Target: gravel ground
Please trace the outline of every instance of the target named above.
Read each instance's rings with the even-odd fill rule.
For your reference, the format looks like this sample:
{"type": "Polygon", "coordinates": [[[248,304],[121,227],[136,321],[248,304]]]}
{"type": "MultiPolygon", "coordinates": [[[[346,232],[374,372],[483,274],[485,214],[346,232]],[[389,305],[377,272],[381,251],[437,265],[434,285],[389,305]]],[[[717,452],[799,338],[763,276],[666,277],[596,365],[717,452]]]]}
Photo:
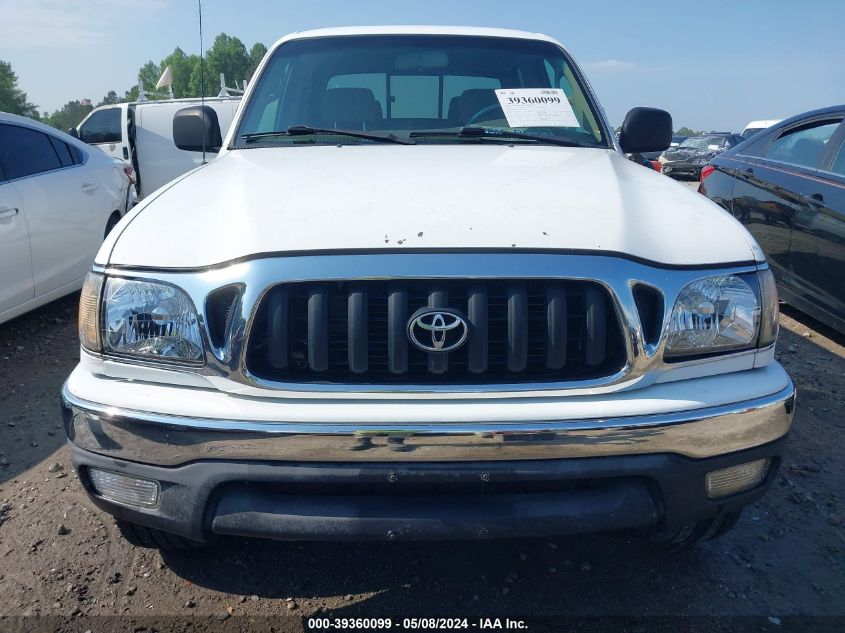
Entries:
{"type": "MultiPolygon", "coordinates": [[[[482,616],[707,616],[717,630],[784,630],[788,628],[845,630],[845,536],[843,508],[845,485],[841,452],[845,430],[845,340],[795,312],[783,317],[778,357],[799,385],[799,402],[785,466],[766,498],[747,509],[736,529],[723,538],[670,558],[644,540],[629,536],[571,537],[552,540],[447,544],[299,544],[223,539],[215,549],[167,554],[132,547],[121,540],[111,521],[87,500],[69,462],[57,403],[59,388],[77,360],[75,319],[77,295],[58,301],[0,327],[0,630],[106,630],[176,629],[271,630],[265,616],[482,616]],[[810,621],[799,619],[808,616],[834,616],[810,621]]],[[[302,627],[299,618],[272,619],[276,631],[302,627]]],[[[680,630],[675,621],[649,621],[665,623],[667,630],[680,630]]],[[[546,630],[536,621],[531,630],[546,630]]]]}

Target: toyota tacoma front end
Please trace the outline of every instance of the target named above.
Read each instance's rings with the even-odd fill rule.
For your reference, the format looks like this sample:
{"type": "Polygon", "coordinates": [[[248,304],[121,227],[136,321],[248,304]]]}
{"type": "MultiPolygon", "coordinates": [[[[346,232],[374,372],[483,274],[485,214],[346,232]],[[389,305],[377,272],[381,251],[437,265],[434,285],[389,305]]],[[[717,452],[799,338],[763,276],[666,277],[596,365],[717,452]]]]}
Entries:
{"type": "MultiPolygon", "coordinates": [[[[742,507],[762,496],[779,467],[793,414],[794,384],[774,358],[778,303],[772,275],[759,248],[740,224],[705,198],[625,159],[622,151],[653,151],[668,143],[672,122],[660,110],[634,109],[617,143],[582,74],[561,45],[544,36],[492,29],[383,27],[311,31],[280,39],[263,61],[217,159],[146,198],[109,236],[83,289],[80,307],[81,361],[63,387],[62,404],[74,463],[89,494],[133,542],[156,547],[197,546],[223,534],[295,540],[504,538],[634,529],[680,543],[718,536],[734,524],[742,507]]],[[[213,145],[219,132],[207,112],[190,107],[174,122],[174,138],[184,146],[213,145]]]]}

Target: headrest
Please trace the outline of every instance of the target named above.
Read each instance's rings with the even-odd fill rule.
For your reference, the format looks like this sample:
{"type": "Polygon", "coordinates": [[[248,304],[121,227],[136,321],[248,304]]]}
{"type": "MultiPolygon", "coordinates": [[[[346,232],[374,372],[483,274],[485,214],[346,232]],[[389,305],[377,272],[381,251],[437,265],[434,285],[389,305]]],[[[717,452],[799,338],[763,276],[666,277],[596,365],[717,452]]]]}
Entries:
{"type": "MultiPolygon", "coordinates": [[[[504,114],[499,106],[499,102],[493,89],[468,89],[463,92],[458,99],[455,105],[456,111],[454,119],[460,125],[467,124],[472,117],[490,106],[497,106],[496,109],[492,108],[483,116],[481,120],[491,120],[504,118],[504,114]]],[[[449,116],[452,120],[452,111],[453,105],[451,102],[449,116]]]]}
{"type": "Polygon", "coordinates": [[[380,105],[371,90],[364,88],[332,88],[325,92],[322,99],[322,108],[323,126],[337,128],[368,129],[382,118],[380,105]]]}

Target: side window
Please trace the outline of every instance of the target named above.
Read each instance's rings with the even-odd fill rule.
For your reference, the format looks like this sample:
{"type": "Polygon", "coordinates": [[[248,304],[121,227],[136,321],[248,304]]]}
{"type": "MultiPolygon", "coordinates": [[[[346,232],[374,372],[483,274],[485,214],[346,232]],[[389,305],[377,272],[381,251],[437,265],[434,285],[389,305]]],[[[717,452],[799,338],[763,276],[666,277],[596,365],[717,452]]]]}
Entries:
{"type": "Polygon", "coordinates": [[[50,141],[48,135],[36,130],[21,126],[4,124],[0,126],[0,164],[8,179],[15,179],[60,168],[62,165],[57,154],[50,141]]]}
{"type": "Polygon", "coordinates": [[[275,122],[278,104],[278,100],[274,100],[267,103],[261,115],[261,117],[258,123],[258,130],[263,131],[272,131],[274,128],[274,122],[275,122]]]}
{"type": "Polygon", "coordinates": [[[49,140],[53,147],[63,167],[71,166],[75,164],[74,160],[69,148],[68,144],[56,138],[51,135],[47,135],[49,140]]]}
{"type": "Polygon", "coordinates": [[[816,122],[788,130],[772,142],[765,154],[765,158],[778,161],[811,168],[815,167],[824,153],[828,141],[839,125],[840,120],[816,122]]]}
{"type": "Polygon", "coordinates": [[[838,149],[831,165],[830,170],[833,173],[845,176],[845,142],[844,140],[838,149]]]}
{"type": "Polygon", "coordinates": [[[80,128],[80,138],[83,142],[91,144],[108,143],[118,143],[122,142],[121,122],[121,108],[108,108],[93,113],[80,128]]]}
{"type": "Polygon", "coordinates": [[[761,157],[765,152],[773,136],[772,133],[767,134],[757,133],[747,138],[752,139],[745,146],[739,155],[753,157],[761,157]]]}
{"type": "Polygon", "coordinates": [[[82,151],[78,148],[72,145],[68,145],[74,162],[74,164],[83,164],[83,155],[82,151]]]}

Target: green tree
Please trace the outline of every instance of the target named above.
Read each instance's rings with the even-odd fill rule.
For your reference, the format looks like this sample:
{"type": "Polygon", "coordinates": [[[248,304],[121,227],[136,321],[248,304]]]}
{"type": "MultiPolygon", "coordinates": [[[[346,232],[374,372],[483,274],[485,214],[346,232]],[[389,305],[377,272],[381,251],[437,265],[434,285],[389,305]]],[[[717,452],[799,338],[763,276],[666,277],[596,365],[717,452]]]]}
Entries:
{"type": "MultiPolygon", "coordinates": [[[[222,33],[215,38],[211,47],[206,53],[203,71],[204,75],[205,96],[216,96],[219,91],[219,74],[224,73],[228,85],[232,87],[251,77],[267,50],[266,46],[260,42],[253,45],[249,52],[239,38],[222,33]]],[[[160,76],[169,64],[173,79],[172,91],[175,98],[200,97],[200,57],[195,54],[187,54],[179,47],[177,47],[157,64],[151,60],[139,69],[138,74],[150,99],[163,98],[151,95],[160,76]]],[[[134,84],[119,101],[135,101],[138,97],[138,87],[134,84]]],[[[108,94],[101,103],[107,103],[108,94]]]]}
{"type": "MultiPolygon", "coordinates": [[[[155,85],[160,77],[162,70],[159,65],[150,60],[139,69],[138,74],[138,78],[143,84],[145,91],[152,92],[155,90],[155,85]]],[[[137,83],[125,92],[125,101],[135,101],[138,97],[138,88],[137,83]]],[[[148,98],[153,99],[158,98],[148,94],[148,98]]]]}
{"type": "Polygon", "coordinates": [[[676,135],[683,136],[699,136],[705,133],[701,131],[695,131],[690,128],[686,127],[680,127],[675,133],[676,135]]]}
{"type": "MultiPolygon", "coordinates": [[[[243,42],[237,38],[221,32],[215,39],[205,58],[204,79],[204,88],[205,96],[216,96],[219,91],[219,74],[223,73],[229,87],[246,78],[251,62],[250,57],[243,42]]],[[[191,90],[194,95],[199,96],[201,92],[200,84],[201,82],[200,67],[198,63],[192,74],[191,81],[191,90]]]]}
{"type": "Polygon", "coordinates": [[[171,67],[173,82],[173,89],[174,97],[179,98],[195,96],[199,96],[199,93],[194,93],[191,84],[191,79],[196,68],[198,68],[200,59],[198,55],[188,55],[177,46],[172,53],[163,59],[160,65],[160,71],[162,74],[168,65],[171,67]]]}
{"type": "Polygon", "coordinates": [[[261,42],[256,42],[249,51],[250,63],[247,73],[243,79],[251,80],[259,63],[260,63],[267,51],[267,47],[261,42]]]}
{"type": "Polygon", "coordinates": [[[0,60],[0,111],[26,116],[37,119],[40,119],[36,104],[29,103],[26,95],[18,86],[18,78],[12,69],[11,64],[0,60]]]}
{"type": "Polygon", "coordinates": [[[71,101],[65,104],[61,109],[57,110],[45,118],[45,122],[54,127],[63,131],[76,126],[92,111],[93,107],[88,99],[83,101],[71,101]]]}
{"type": "Polygon", "coordinates": [[[96,107],[104,105],[113,105],[121,102],[121,99],[113,89],[107,93],[97,105],[96,107]]]}

